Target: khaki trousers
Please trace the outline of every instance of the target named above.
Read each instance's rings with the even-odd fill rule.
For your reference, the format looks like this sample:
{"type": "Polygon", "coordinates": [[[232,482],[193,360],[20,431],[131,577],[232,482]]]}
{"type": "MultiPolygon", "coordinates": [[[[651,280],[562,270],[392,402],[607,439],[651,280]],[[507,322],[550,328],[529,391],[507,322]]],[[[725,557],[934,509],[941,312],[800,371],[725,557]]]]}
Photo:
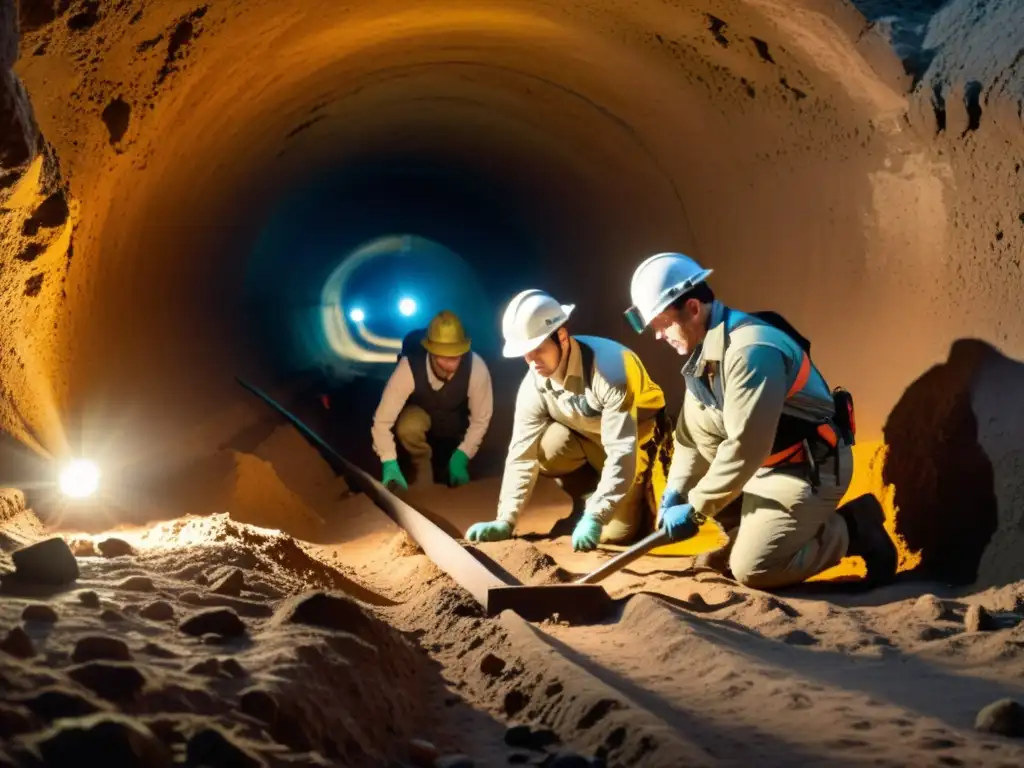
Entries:
{"type": "MultiPolygon", "coordinates": [[[[561,486],[575,501],[589,497],[595,489],[606,458],[603,447],[557,422],[553,422],[545,430],[541,437],[539,448],[540,475],[560,479],[561,486]]],[[[645,494],[648,476],[649,460],[646,443],[654,437],[654,421],[640,423],[639,447],[634,481],[620,503],[613,510],[611,517],[602,529],[600,542],[612,544],[630,544],[636,536],[643,520],[646,501],[645,494]]]]}
{"type": "Polygon", "coordinates": [[[853,464],[851,448],[840,448],[840,475],[836,484],[833,459],[820,466],[821,485],[815,494],[800,468],[761,469],[745,486],[741,497],[725,508],[716,520],[730,539],[723,549],[706,557],[706,565],[724,571],[725,561],[735,580],[752,588],[768,590],[795,585],[839,563],[846,553],[849,545],[849,534],[844,520],[837,512],[838,503],[845,494],[852,477],[853,464]]]}
{"type": "Polygon", "coordinates": [[[431,417],[423,408],[413,405],[407,405],[402,410],[395,424],[394,430],[397,440],[410,456],[413,472],[412,482],[423,485],[433,484],[433,448],[427,438],[431,425],[431,417]]]}

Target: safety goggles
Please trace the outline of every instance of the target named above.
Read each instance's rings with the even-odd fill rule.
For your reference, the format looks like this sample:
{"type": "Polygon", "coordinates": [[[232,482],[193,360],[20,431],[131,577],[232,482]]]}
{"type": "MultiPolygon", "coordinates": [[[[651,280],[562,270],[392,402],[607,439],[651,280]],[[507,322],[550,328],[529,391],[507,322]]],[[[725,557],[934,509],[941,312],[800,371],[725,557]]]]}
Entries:
{"type": "Polygon", "coordinates": [[[646,327],[646,324],[638,308],[635,305],[631,306],[623,313],[626,320],[634,331],[638,334],[642,334],[646,327]]]}

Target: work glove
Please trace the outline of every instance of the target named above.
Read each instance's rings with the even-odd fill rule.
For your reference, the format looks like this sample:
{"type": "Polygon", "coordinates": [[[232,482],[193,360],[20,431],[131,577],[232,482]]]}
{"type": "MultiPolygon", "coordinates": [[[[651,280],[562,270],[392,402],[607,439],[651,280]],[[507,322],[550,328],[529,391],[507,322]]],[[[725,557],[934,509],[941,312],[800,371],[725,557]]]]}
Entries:
{"type": "Polygon", "coordinates": [[[602,529],[602,525],[591,516],[584,513],[580,520],[577,524],[572,535],[572,545],[574,551],[589,551],[595,549],[599,542],[602,529]]]}
{"type": "Polygon", "coordinates": [[[684,494],[676,490],[670,489],[666,489],[662,495],[659,505],[659,512],[663,514],[665,510],[669,508],[685,502],[685,498],[684,494]]]}
{"type": "Polygon", "coordinates": [[[450,486],[457,487],[466,484],[470,481],[468,470],[469,457],[461,450],[456,450],[450,458],[448,468],[450,486]]]}
{"type": "Polygon", "coordinates": [[[397,460],[389,460],[382,463],[382,478],[381,482],[389,489],[396,485],[404,490],[408,490],[408,484],[400,468],[397,460]]]}
{"type": "Polygon", "coordinates": [[[694,507],[688,503],[672,505],[663,511],[661,526],[668,534],[671,540],[675,542],[683,541],[693,537],[698,533],[699,527],[695,519],[694,507]]]}
{"type": "Polygon", "coordinates": [[[477,523],[471,526],[466,533],[466,538],[471,542],[485,542],[502,541],[511,538],[512,534],[512,526],[508,522],[502,521],[494,521],[477,523]]]}

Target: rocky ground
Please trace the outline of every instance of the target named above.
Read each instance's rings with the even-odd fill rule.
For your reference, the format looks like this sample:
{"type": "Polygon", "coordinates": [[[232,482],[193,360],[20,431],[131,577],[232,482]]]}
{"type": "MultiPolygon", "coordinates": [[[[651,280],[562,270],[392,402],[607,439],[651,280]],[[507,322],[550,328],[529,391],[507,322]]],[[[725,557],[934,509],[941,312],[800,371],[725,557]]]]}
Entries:
{"type": "MultiPolygon", "coordinates": [[[[491,618],[363,496],[347,494],[321,511],[326,525],[316,541],[300,541],[279,530],[238,522],[228,513],[180,518],[98,534],[48,532],[15,491],[3,494],[0,635],[2,765],[65,765],[86,750],[104,765],[349,765],[353,766],[630,765],[659,766],[736,764],[756,759],[758,765],[1020,765],[1024,758],[1024,625],[1024,583],[977,591],[907,583],[874,594],[846,595],[827,583],[775,596],[748,590],[709,572],[693,572],[689,557],[646,558],[604,583],[618,604],[615,616],[600,625],[528,624],[512,614],[491,618]]],[[[611,553],[572,554],[567,536],[541,537],[569,509],[558,489],[542,482],[516,541],[481,545],[485,552],[524,584],[566,583],[611,553]]],[[[483,479],[465,488],[413,490],[414,501],[462,529],[492,505],[497,482],[483,479]]]]}

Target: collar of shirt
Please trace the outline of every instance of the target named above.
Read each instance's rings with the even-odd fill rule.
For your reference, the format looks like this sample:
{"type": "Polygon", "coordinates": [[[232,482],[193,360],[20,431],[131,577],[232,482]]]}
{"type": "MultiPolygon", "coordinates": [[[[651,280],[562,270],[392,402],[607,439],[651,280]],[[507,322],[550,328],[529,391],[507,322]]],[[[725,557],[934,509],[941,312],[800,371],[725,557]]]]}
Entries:
{"type": "Polygon", "coordinates": [[[582,355],[578,343],[575,338],[570,337],[568,358],[564,382],[560,385],[551,378],[545,378],[535,374],[539,389],[543,392],[549,392],[555,395],[565,392],[575,395],[582,395],[585,391],[585,387],[582,366],[582,355]]]}
{"type": "Polygon", "coordinates": [[[686,361],[681,371],[683,375],[698,378],[703,375],[708,362],[714,362],[721,363],[725,354],[727,308],[717,298],[712,304],[708,330],[703,341],[697,347],[686,361]]]}

